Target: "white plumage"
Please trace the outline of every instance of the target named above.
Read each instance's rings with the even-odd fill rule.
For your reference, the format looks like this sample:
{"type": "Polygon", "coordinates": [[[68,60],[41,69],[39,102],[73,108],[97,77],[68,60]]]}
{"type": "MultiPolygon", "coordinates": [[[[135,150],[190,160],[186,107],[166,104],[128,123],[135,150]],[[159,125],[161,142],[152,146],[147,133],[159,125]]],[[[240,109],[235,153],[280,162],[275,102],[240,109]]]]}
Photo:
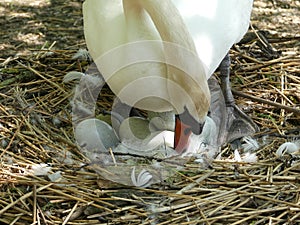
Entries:
{"type": "Polygon", "coordinates": [[[84,27],[84,33],[88,49],[98,68],[111,89],[124,103],[141,109],[159,112],[174,111],[179,115],[187,109],[188,113],[200,124],[205,122],[210,102],[210,95],[207,80],[217,68],[234,43],[238,42],[248,29],[253,0],[122,0],[86,0],[83,5],[84,27]]]}
{"type": "MultiPolygon", "coordinates": [[[[84,27],[86,42],[90,53],[112,89],[117,94],[129,84],[135,81],[136,85],[132,85],[122,100],[128,104],[132,104],[131,100],[137,96],[147,96],[141,92],[147,91],[151,94],[152,90],[154,95],[163,98],[166,102],[156,98],[150,99],[144,99],[136,105],[141,108],[154,111],[165,111],[173,109],[166,101],[170,101],[166,86],[165,80],[160,78],[168,78],[166,66],[161,63],[146,62],[122,68],[130,61],[138,60],[141,55],[146,55],[151,60],[163,61],[164,55],[162,46],[158,44],[142,43],[131,48],[126,53],[124,49],[111,54],[106,65],[96,60],[116,48],[136,41],[155,40],[160,40],[169,33],[173,36],[166,40],[188,47],[192,52],[194,47],[190,39],[190,35],[194,41],[198,56],[207,68],[206,74],[201,74],[201,70],[197,75],[197,81],[204,82],[198,85],[203,89],[201,94],[209,97],[203,76],[209,77],[213,73],[229,50],[231,46],[242,38],[248,28],[250,15],[252,7],[252,0],[212,0],[208,1],[192,0],[169,0],[161,1],[151,0],[87,0],[84,4],[83,10],[84,18],[84,27]],[[143,87],[139,89],[141,82],[136,80],[142,77],[151,77],[151,79],[146,79],[143,87]],[[169,27],[161,26],[161,20],[170,20],[174,22],[164,21],[169,27]],[[118,72],[112,77],[104,71],[111,71],[118,72]],[[178,13],[172,7],[172,3],[177,7],[178,13]],[[179,15],[183,18],[184,24],[182,24],[179,15]],[[182,39],[186,43],[177,43],[182,39]],[[149,10],[156,11],[149,15],[149,10]],[[186,33],[185,25],[190,33],[186,33]],[[145,9],[147,4],[152,6],[145,9]],[[151,85],[153,89],[146,89],[151,85]],[[160,24],[160,33],[158,26],[160,24]]],[[[195,95],[198,91],[190,94],[188,88],[184,88],[189,94],[195,95]]],[[[179,109],[184,108],[179,105],[179,109]]],[[[205,111],[208,107],[203,107],[205,111]]],[[[206,113],[197,113],[202,115],[206,113]]]]}
{"type": "Polygon", "coordinates": [[[201,0],[173,0],[173,2],[179,10],[192,36],[196,46],[197,52],[202,62],[204,62],[208,69],[208,74],[209,76],[216,70],[220,63],[228,52],[232,45],[240,41],[248,29],[249,25],[252,8],[253,0],[211,0],[207,1],[201,0]]]}

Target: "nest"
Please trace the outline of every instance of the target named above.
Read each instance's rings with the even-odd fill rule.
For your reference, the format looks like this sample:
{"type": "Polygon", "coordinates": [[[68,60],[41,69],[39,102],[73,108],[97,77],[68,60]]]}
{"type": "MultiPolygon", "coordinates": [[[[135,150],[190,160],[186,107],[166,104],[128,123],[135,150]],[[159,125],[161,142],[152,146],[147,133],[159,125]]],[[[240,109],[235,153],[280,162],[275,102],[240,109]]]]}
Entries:
{"type": "MultiPolygon", "coordinates": [[[[204,169],[192,161],[186,162],[179,171],[175,170],[164,181],[149,188],[141,188],[126,186],[106,180],[95,172],[95,168],[82,153],[75,143],[72,124],[70,100],[73,94],[74,84],[66,84],[61,81],[67,72],[74,71],[84,72],[90,63],[88,58],[73,57],[84,45],[78,42],[78,35],[69,39],[72,44],[62,47],[54,41],[31,47],[25,46],[26,52],[18,55],[7,46],[8,55],[1,56],[0,87],[0,222],[6,224],[169,224],[300,224],[300,154],[285,154],[280,157],[274,153],[283,142],[299,140],[300,96],[300,60],[299,37],[292,32],[299,27],[292,22],[284,25],[280,18],[276,26],[278,33],[270,33],[276,17],[265,17],[273,12],[275,6],[287,14],[295,12],[296,22],[299,15],[299,4],[295,1],[266,3],[257,0],[253,13],[253,26],[241,44],[234,46],[230,53],[232,61],[231,81],[238,106],[251,117],[260,128],[260,132],[255,134],[260,146],[256,153],[259,161],[252,163],[234,162],[230,144],[223,147],[221,156],[204,169]],[[270,7],[270,11],[264,10],[266,6],[270,7]]],[[[96,114],[104,109],[109,110],[114,99],[112,92],[105,85],[98,100],[96,114]]],[[[76,29],[61,29],[70,22],[58,19],[53,22],[61,25],[52,27],[50,31],[67,35],[82,32],[80,23],[76,29]]],[[[59,13],[62,8],[80,20],[80,4],[73,3],[67,7],[63,1],[51,9],[59,13]]],[[[10,21],[18,21],[17,17],[11,17],[10,21]]],[[[14,48],[20,50],[23,46],[14,48]]]]}

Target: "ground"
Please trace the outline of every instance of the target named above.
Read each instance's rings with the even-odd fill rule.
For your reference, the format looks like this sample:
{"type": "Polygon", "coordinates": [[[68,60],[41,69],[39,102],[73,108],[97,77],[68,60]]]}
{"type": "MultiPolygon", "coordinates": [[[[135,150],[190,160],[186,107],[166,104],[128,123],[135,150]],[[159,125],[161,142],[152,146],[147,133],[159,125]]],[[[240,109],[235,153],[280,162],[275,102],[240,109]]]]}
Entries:
{"type": "MultiPolygon", "coordinates": [[[[256,153],[259,161],[251,164],[231,162],[233,153],[228,145],[223,148],[222,157],[211,164],[209,168],[200,169],[198,165],[190,162],[162,183],[147,189],[133,188],[112,183],[104,180],[96,173],[94,167],[81,169],[82,165],[88,162],[74,143],[70,101],[74,84],[66,84],[61,81],[68,71],[85,71],[90,61],[86,59],[76,59],[72,58],[79,49],[86,49],[82,27],[81,1],[43,0],[1,0],[0,7],[1,42],[0,48],[0,221],[4,224],[198,224],[300,224],[300,166],[299,155],[276,156],[275,152],[282,143],[299,139],[300,113],[300,2],[296,0],[255,0],[250,29],[243,42],[233,47],[230,53],[232,60],[232,69],[231,80],[237,104],[259,125],[261,131],[254,135],[259,141],[260,146],[256,153]],[[38,176],[43,163],[47,163],[51,171],[41,172],[45,176],[38,176]],[[49,177],[49,174],[58,176],[59,180],[49,177]]],[[[106,86],[97,104],[98,108],[110,109],[113,96],[106,86]]]]}

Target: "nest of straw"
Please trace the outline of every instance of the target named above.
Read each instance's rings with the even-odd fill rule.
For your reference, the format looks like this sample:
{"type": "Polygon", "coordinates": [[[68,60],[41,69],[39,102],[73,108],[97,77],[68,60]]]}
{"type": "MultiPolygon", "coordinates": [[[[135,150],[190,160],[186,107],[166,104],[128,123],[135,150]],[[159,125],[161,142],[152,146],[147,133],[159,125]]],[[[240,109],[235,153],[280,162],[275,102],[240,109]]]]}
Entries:
{"type": "MultiPolygon", "coordinates": [[[[90,63],[89,59],[74,59],[73,56],[82,45],[77,45],[71,50],[63,50],[56,47],[55,42],[48,43],[38,48],[26,49],[26,55],[1,57],[0,109],[0,222],[6,224],[139,224],[300,224],[300,154],[286,154],[280,157],[274,153],[282,143],[299,138],[300,72],[299,42],[300,38],[285,26],[281,27],[281,33],[271,33],[260,31],[260,25],[267,31],[271,29],[263,7],[272,4],[258,1],[253,12],[253,26],[242,43],[234,46],[230,53],[232,60],[232,84],[237,103],[259,126],[261,131],[255,135],[260,142],[260,147],[257,151],[258,163],[239,163],[232,160],[233,153],[229,145],[223,147],[221,158],[212,162],[205,170],[191,161],[164,181],[145,189],[120,185],[104,179],[95,172],[92,166],[85,166],[88,162],[75,143],[72,124],[70,99],[72,98],[74,84],[66,84],[61,81],[68,71],[84,71],[90,63]],[[49,175],[57,175],[57,179],[42,175],[45,169],[49,175]]],[[[105,109],[109,110],[114,97],[108,87],[104,87],[97,103],[98,110],[105,109]]],[[[288,1],[290,9],[300,9],[296,1],[288,1]]],[[[74,16],[80,17],[80,6],[74,9],[74,16]]],[[[275,1],[274,5],[283,10],[285,4],[275,1]]],[[[69,10],[62,2],[57,8],[69,10]]],[[[66,32],[59,28],[56,32],[66,32]]]]}

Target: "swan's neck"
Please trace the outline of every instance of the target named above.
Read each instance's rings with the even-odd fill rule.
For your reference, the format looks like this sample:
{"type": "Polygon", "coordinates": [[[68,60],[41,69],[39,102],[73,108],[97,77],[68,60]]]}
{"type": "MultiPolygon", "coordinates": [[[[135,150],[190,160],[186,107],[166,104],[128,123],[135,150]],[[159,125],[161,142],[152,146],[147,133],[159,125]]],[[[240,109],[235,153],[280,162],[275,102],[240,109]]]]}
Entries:
{"type": "Polygon", "coordinates": [[[123,0],[124,12],[126,17],[132,17],[131,13],[135,13],[136,19],[143,14],[143,11],[148,13],[152,20],[161,38],[164,47],[165,61],[167,69],[168,89],[170,98],[175,109],[178,113],[182,113],[185,106],[186,106],[190,113],[200,122],[204,122],[209,107],[210,97],[208,86],[206,79],[206,71],[204,68],[197,55],[194,42],[179,12],[171,0],[123,0]]]}
{"type": "MultiPolygon", "coordinates": [[[[145,11],[149,14],[159,33],[163,41],[174,43],[186,48],[196,54],[196,49],[192,38],[179,12],[172,2],[171,0],[123,0],[124,13],[127,18],[131,16],[130,13],[135,13],[136,18],[140,20],[144,19],[140,17],[143,15],[143,11],[145,11]]],[[[139,21],[136,22],[139,23],[139,21]]]]}

